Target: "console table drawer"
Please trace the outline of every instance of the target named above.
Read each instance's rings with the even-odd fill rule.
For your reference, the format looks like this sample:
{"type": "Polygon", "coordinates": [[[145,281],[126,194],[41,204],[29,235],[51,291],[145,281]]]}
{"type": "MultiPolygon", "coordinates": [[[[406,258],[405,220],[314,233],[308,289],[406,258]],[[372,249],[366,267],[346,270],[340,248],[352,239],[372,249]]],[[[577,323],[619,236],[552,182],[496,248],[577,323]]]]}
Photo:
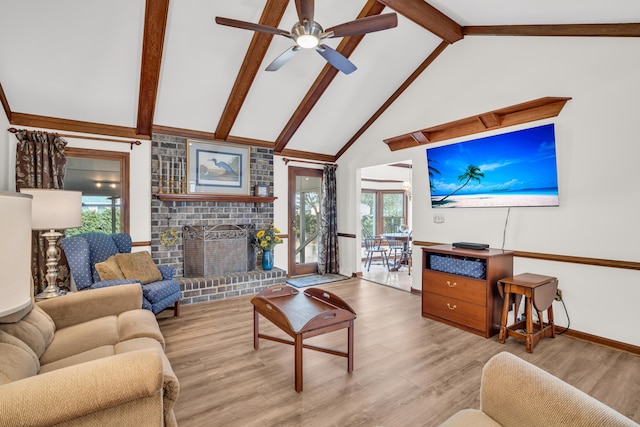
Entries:
{"type": "Polygon", "coordinates": [[[454,298],[482,306],[486,306],[486,280],[476,279],[428,270],[424,272],[423,283],[423,291],[435,293],[447,297],[454,298]]]}
{"type": "Polygon", "coordinates": [[[465,325],[471,328],[481,331],[485,331],[486,327],[486,307],[474,304],[461,300],[428,292],[423,292],[423,313],[428,313],[434,316],[465,325]]]}

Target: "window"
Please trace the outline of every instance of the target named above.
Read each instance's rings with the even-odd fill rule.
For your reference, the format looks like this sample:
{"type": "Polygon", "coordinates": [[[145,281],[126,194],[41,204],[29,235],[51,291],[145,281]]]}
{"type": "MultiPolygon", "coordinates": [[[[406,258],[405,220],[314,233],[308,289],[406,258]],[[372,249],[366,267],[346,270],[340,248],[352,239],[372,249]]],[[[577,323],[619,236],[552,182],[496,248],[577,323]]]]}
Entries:
{"type": "Polygon", "coordinates": [[[84,232],[95,231],[108,233],[129,232],[129,211],[128,207],[129,187],[129,154],[125,152],[118,152],[84,149],[69,147],[64,150],[67,157],[67,168],[64,181],[64,189],[82,191],[82,227],[65,231],[66,236],[70,236],[84,232]]]}
{"type": "Polygon", "coordinates": [[[407,200],[404,192],[400,190],[363,190],[361,196],[361,221],[363,234],[378,235],[389,233],[398,232],[400,225],[407,222],[407,200]]]}

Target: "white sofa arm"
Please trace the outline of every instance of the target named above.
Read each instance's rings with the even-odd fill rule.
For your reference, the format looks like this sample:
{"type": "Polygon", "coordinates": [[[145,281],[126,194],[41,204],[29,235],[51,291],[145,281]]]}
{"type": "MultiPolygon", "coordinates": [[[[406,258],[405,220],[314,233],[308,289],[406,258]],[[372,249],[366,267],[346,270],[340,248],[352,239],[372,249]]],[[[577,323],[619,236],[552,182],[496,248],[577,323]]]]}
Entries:
{"type": "Polygon", "coordinates": [[[73,425],[108,425],[116,417],[121,425],[163,425],[163,365],[160,351],[156,349],[149,349],[125,353],[67,367],[0,386],[0,411],[2,425],[21,426],[44,426],[73,421],[73,425]]]}

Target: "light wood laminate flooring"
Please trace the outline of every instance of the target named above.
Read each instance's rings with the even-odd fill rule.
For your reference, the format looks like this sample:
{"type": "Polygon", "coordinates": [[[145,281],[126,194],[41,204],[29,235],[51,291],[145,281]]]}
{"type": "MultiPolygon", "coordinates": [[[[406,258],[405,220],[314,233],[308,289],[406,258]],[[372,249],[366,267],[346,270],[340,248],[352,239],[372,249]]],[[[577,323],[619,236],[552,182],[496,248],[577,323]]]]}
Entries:
{"type": "MultiPolygon", "coordinates": [[[[337,294],[351,305],[358,314],[355,324],[355,370],[349,375],[346,359],[309,350],[304,351],[304,391],[296,394],[294,387],[293,346],[261,339],[259,351],[254,350],[252,340],[253,314],[250,296],[193,305],[183,306],[179,319],[174,319],[168,311],[158,317],[166,342],[166,352],[182,388],[174,411],[181,426],[436,426],[462,408],[478,408],[481,369],[490,357],[502,351],[508,351],[550,372],[640,423],[640,357],[563,336],[541,340],[532,354],[528,354],[523,343],[512,339],[501,345],[496,337],[486,339],[422,317],[420,296],[357,278],[320,286],[337,294]]],[[[345,350],[347,343],[346,331],[342,330],[310,339],[306,342],[345,350]]],[[[286,338],[285,334],[261,318],[261,332],[286,338]]]]}

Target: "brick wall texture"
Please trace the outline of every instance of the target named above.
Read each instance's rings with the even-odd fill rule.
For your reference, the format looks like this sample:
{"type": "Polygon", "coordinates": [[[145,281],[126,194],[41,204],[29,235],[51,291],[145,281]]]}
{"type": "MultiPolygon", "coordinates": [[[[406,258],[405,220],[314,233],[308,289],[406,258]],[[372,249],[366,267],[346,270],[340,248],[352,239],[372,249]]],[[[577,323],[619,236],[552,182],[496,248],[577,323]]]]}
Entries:
{"type": "MultiPolygon", "coordinates": [[[[155,197],[158,190],[158,177],[159,155],[163,162],[174,160],[178,164],[182,160],[186,166],[187,156],[187,138],[167,135],[154,134],[152,140],[152,162],[151,243],[151,255],[158,264],[174,266],[177,277],[183,277],[183,252],[182,225],[203,225],[210,226],[222,224],[236,225],[243,224],[253,224],[257,231],[273,222],[273,203],[188,201],[164,202],[155,197]],[[178,237],[175,244],[166,246],[161,243],[161,232],[173,227],[178,237]]],[[[273,189],[273,150],[260,147],[250,147],[250,179],[249,186],[251,193],[256,185],[265,185],[273,189]]],[[[231,290],[225,285],[208,287],[206,296],[197,295],[197,301],[192,301],[195,294],[191,292],[192,297],[185,297],[185,291],[194,291],[194,289],[183,289],[183,303],[200,302],[239,295],[238,289],[231,290]]],[[[244,292],[257,292],[267,286],[259,283],[254,285],[250,282],[241,286],[244,292]]],[[[286,272],[278,272],[275,282],[283,283],[286,272]]],[[[268,284],[275,284],[273,275],[269,275],[268,284]]],[[[208,282],[212,284],[226,279],[212,279],[208,282]]],[[[191,282],[181,280],[181,287],[191,282]]],[[[166,193],[166,181],[162,183],[166,193]]],[[[261,277],[260,273],[252,276],[261,277]]],[[[258,253],[252,254],[257,257],[258,253]]]]}

